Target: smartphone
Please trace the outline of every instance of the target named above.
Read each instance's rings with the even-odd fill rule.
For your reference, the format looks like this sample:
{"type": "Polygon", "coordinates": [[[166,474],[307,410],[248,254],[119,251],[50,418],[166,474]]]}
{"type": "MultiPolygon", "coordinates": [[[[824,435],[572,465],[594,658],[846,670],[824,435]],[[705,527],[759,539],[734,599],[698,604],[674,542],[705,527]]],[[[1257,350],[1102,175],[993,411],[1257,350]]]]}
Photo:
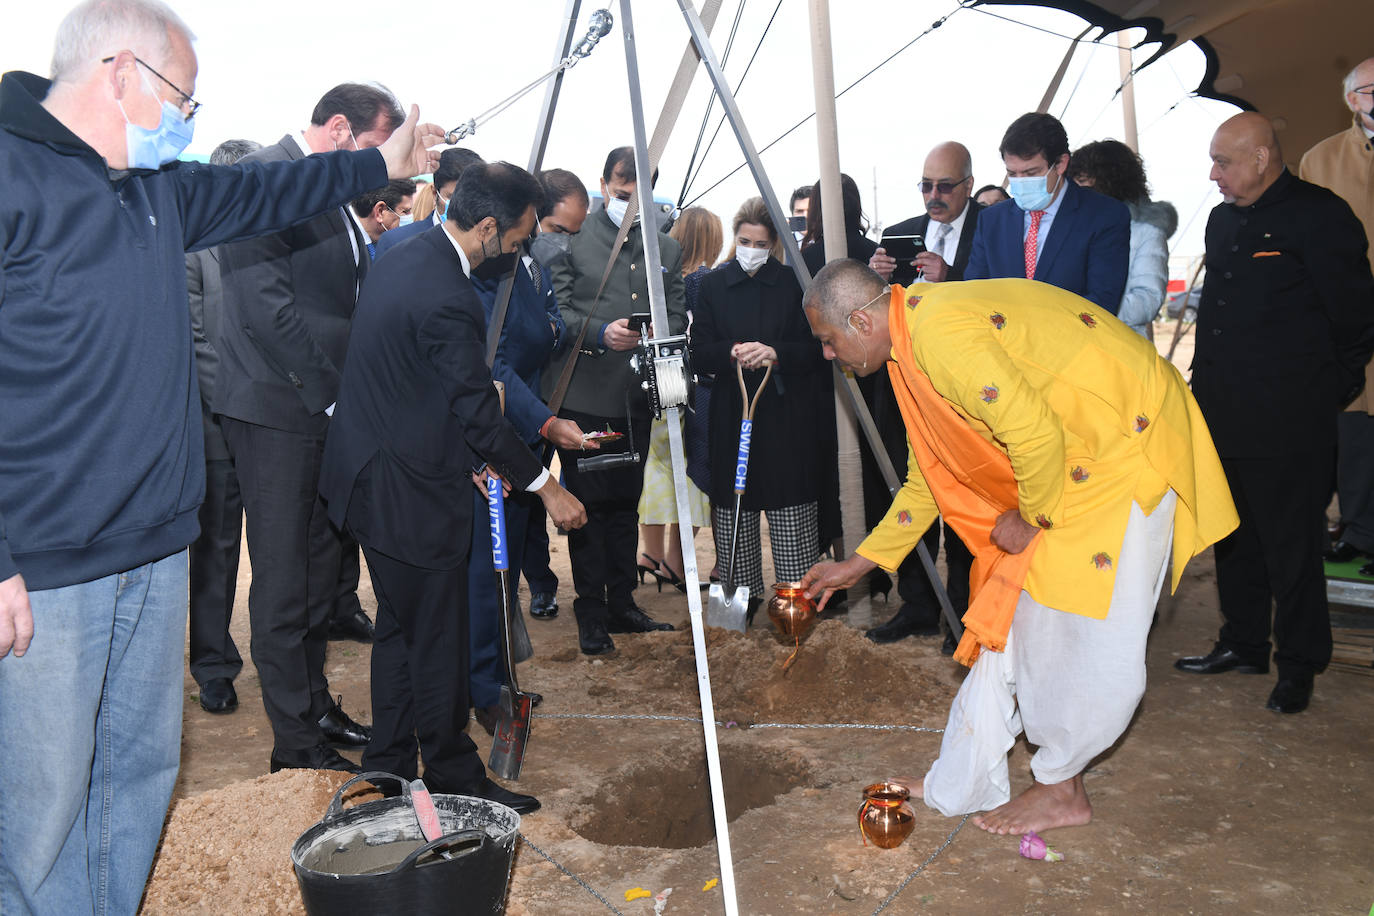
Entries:
{"type": "Polygon", "coordinates": [[[892,274],[891,281],[900,285],[908,285],[916,280],[917,268],[911,266],[911,262],[926,249],[922,235],[883,236],[881,244],[887,255],[897,261],[897,265],[892,274]]]}
{"type": "Polygon", "coordinates": [[[647,336],[652,319],[651,313],[646,312],[632,313],[629,319],[629,327],[639,333],[642,337],[647,336]]]}
{"type": "Polygon", "coordinates": [[[807,227],[807,216],[791,216],[788,218],[789,230],[795,232],[805,232],[807,227]]]}

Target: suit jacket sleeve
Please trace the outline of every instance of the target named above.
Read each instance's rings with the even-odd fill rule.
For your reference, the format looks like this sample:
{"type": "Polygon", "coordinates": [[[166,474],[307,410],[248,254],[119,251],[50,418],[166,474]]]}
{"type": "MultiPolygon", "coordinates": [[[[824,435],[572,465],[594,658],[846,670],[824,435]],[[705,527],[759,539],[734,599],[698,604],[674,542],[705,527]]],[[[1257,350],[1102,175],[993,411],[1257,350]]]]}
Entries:
{"type": "Polygon", "coordinates": [[[205,289],[203,260],[209,256],[201,251],[185,255],[185,263],[192,335],[199,388],[202,401],[208,404],[213,400],[213,388],[214,370],[219,357],[209,339],[205,323],[204,301],[205,289]]]}
{"type": "Polygon", "coordinates": [[[485,365],[484,350],[484,324],[476,294],[466,285],[449,295],[426,317],[417,334],[420,350],[438,375],[453,414],[463,423],[465,440],[473,451],[516,488],[523,490],[544,470],[542,464],[523,442],[513,426],[502,415],[499,399],[485,365]]]}
{"type": "Polygon", "coordinates": [[[340,387],[340,372],[317,342],[295,302],[296,279],[292,267],[292,249],[289,233],[280,232],[224,246],[221,250],[224,284],[236,290],[237,316],[244,324],[244,330],[283,377],[292,377],[293,386],[311,415],[320,414],[334,402],[340,387]]]}
{"type": "Polygon", "coordinates": [[[1130,250],[1130,227],[1129,212],[1123,204],[1113,201],[1112,211],[1101,218],[1093,231],[1086,250],[1086,277],[1084,297],[1115,315],[1121,306],[1126,282],[1130,250]]]}
{"type": "Polygon", "coordinates": [[[298,160],[248,161],[231,166],[183,165],[173,170],[181,215],[184,247],[187,252],[278,231],[343,204],[369,190],[387,184],[386,164],[378,151],[371,149],[358,152],[344,151],[313,155],[298,160]]]}
{"type": "MultiPolygon", "coordinates": [[[[684,334],[687,327],[687,313],[685,287],[681,267],[682,257],[680,248],[675,243],[671,246],[661,246],[661,253],[666,255],[661,265],[663,270],[666,309],[672,335],[684,334]]],[[[660,234],[660,241],[668,237],[660,234]]]]}
{"type": "Polygon", "coordinates": [[[963,273],[962,280],[989,279],[988,250],[989,238],[993,225],[996,221],[990,214],[985,213],[980,216],[975,228],[972,247],[968,263],[963,273]]]}
{"type": "MultiPolygon", "coordinates": [[[[506,393],[506,415],[527,443],[537,438],[540,429],[552,414],[536,392],[530,389],[507,358],[508,348],[521,346],[511,338],[514,331],[513,323],[507,319],[502,328],[501,339],[491,371],[492,377],[503,382],[506,393]]],[[[533,295],[533,286],[522,263],[519,269],[511,297],[533,295]]],[[[495,295],[499,295],[500,284],[496,288],[495,295]]]]}

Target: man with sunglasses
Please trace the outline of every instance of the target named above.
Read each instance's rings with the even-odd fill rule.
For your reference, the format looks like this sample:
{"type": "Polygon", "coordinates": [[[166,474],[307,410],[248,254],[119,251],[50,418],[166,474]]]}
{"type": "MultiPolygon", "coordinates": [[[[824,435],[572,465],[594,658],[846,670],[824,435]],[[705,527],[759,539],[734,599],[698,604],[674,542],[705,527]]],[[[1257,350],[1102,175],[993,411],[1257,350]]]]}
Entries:
{"type": "Polygon", "coordinates": [[[15,71],[0,79],[0,174],[7,176],[0,216],[0,721],[0,913],[136,912],[178,769],[188,585],[186,546],[195,539],[205,471],[183,253],[289,226],[394,178],[428,171],[441,129],[409,120],[393,141],[377,152],[322,156],[300,162],[221,167],[174,161],[190,140],[197,66],[188,27],[164,5],[148,0],[100,0],[73,9],[58,29],[51,81],[15,71]]]}
{"type": "MultiPolygon", "coordinates": [[[[949,140],[934,147],[927,156],[919,185],[928,212],[886,228],[882,238],[921,236],[926,249],[909,263],[900,264],[881,246],[868,263],[884,280],[910,283],[919,278],[929,283],[962,279],[968,263],[980,212],[985,208],[970,197],[974,184],[970,152],[963,144],[949,140]]],[[[934,590],[914,551],[897,570],[897,586],[902,605],[887,622],[866,631],[867,638],[882,645],[916,635],[937,635],[942,611],[934,590]]],[[[875,420],[895,468],[903,468],[906,460],[906,434],[887,375],[879,374],[866,382],[873,388],[872,405],[875,420]]],[[[944,525],[949,598],[961,616],[968,602],[968,579],[972,557],[951,527],[944,525]]],[[[875,465],[865,458],[866,511],[870,528],[880,521],[890,500],[875,465]]],[[[938,555],[941,525],[937,519],[922,537],[932,558],[938,555]]],[[[946,634],[946,654],[954,652],[953,638],[946,634]]]]}

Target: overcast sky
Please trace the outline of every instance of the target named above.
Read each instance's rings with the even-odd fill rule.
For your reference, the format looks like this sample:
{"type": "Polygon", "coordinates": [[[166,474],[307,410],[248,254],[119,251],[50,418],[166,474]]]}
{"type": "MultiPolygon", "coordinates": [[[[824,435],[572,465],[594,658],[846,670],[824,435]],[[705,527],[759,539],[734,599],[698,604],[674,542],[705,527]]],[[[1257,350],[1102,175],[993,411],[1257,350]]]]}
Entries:
{"type": "MultiPolygon", "coordinates": [[[[207,153],[224,138],[245,137],[268,143],[304,126],[316,100],[332,85],[347,80],[382,81],[406,103],[419,103],[423,118],[451,128],[484,111],[550,68],[565,0],[504,0],[498,3],[391,3],[173,0],[196,35],[200,69],[195,95],[203,103],[190,152],[207,153]]],[[[939,141],[958,139],[973,151],[976,184],[1000,182],[1005,177],[996,147],[1008,122],[1037,105],[1070,42],[1029,26],[1073,36],[1085,25],[1074,15],[1032,7],[958,8],[954,0],[853,0],[832,3],[835,85],[842,89],[945,15],[950,18],[838,101],[841,167],[859,183],[868,219],[888,224],[924,211],[916,183],[926,151],[939,141]]],[[[1189,43],[1147,68],[1135,80],[1141,150],[1155,197],[1175,203],[1182,227],[1171,242],[1175,255],[1200,254],[1207,211],[1221,199],[1208,179],[1207,145],[1215,126],[1236,111],[1231,105],[1189,97],[1203,73],[1203,56],[1189,43]]],[[[745,5],[726,72],[735,84],[762,37],[762,47],[737,97],[756,146],[763,147],[814,110],[806,1],[726,0],[713,35],[720,55],[741,2],[745,5]]],[[[618,24],[592,55],[568,72],[544,166],[570,168],[594,189],[607,150],[632,141],[623,37],[618,24]]],[[[1050,111],[1064,120],[1071,146],[1123,134],[1116,47],[1081,44],[1050,111]]],[[[673,0],[636,0],[633,10],[649,130],[657,116],[689,33],[673,0]]],[[[69,7],[59,2],[14,4],[0,33],[0,67],[47,74],[55,27],[69,7]]],[[[710,208],[728,222],[740,203],[756,192],[747,169],[707,193],[707,189],[744,160],[727,125],[704,158],[684,200],[710,208]]],[[[527,163],[542,94],[538,90],[485,125],[465,143],[486,158],[527,163]]],[[[662,161],[657,196],[679,199],[710,89],[704,70],[697,78],[662,161]]],[[[769,176],[780,197],[818,177],[814,119],[763,154],[769,176]]],[[[620,3],[585,0],[581,20],[604,4],[620,19],[620,3]]],[[[708,140],[721,109],[714,107],[708,140]]]]}

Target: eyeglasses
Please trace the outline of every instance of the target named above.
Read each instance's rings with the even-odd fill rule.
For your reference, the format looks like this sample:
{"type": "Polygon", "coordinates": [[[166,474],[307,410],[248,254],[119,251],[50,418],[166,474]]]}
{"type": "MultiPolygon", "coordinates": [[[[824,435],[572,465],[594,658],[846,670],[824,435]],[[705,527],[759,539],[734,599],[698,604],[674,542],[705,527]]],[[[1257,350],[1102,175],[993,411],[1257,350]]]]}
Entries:
{"type": "Polygon", "coordinates": [[[940,194],[947,195],[951,193],[959,186],[971,180],[971,175],[957,182],[952,183],[944,181],[935,182],[923,179],[919,184],[921,193],[928,194],[937,189],[940,194]]]}
{"type": "MultiPolygon", "coordinates": [[[[184,119],[188,121],[192,119],[202,104],[194,99],[190,94],[181,89],[145,62],[135,56],[135,61],[172,89],[180,98],[178,106],[183,112],[184,119]]],[[[101,60],[101,64],[107,64],[116,59],[114,55],[101,60]]]]}

